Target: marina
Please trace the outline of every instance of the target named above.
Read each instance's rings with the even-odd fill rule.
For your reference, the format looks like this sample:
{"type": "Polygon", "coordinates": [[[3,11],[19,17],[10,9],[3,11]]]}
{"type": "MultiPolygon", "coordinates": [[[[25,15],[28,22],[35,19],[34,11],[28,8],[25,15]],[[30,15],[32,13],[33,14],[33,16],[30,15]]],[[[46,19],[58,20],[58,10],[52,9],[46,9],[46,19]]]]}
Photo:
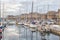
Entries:
{"type": "Polygon", "coordinates": [[[60,40],[60,2],[56,0],[52,0],[54,1],[50,0],[52,1],[48,0],[4,0],[6,1],[2,0],[0,2],[0,40],[60,40]]]}
{"type": "MultiPolygon", "coordinates": [[[[13,40],[14,39],[14,40],[17,40],[17,38],[18,38],[18,40],[28,40],[29,39],[29,40],[54,40],[55,36],[57,37],[57,39],[55,39],[56,40],[58,39],[58,40],[60,40],[59,36],[60,37],[60,25],[56,25],[56,24],[46,24],[46,22],[45,22],[43,24],[41,23],[39,24],[39,22],[21,22],[19,23],[17,22],[17,25],[16,22],[13,21],[13,22],[10,22],[10,23],[8,22],[5,23],[6,25],[3,25],[1,26],[3,30],[3,31],[1,31],[2,32],[2,39],[1,40],[5,40],[6,39],[6,40],[13,40]],[[50,36],[52,36],[53,34],[54,38],[51,39],[50,36]],[[13,31],[17,31],[17,33],[13,33],[13,31]],[[15,37],[13,38],[14,34],[16,37],[18,37],[15,39],[15,37]],[[13,35],[11,39],[9,37],[12,35],[13,35]],[[12,31],[12,33],[10,34],[11,31],[12,31]],[[21,34],[21,32],[23,33],[21,34]],[[10,27],[11,27],[11,30],[10,27]],[[8,30],[10,30],[8,31],[8,30]],[[6,23],[7,23],[7,24],[6,23]],[[10,31],[10,32],[9,32],[10,31]],[[23,32],[22,31],[23,31],[23,32]],[[6,33],[6,34],[5,34],[6,33]],[[20,34],[21,34],[21,35],[20,34]],[[7,37],[6,37],[7,36],[7,37]]],[[[4,24],[4,21],[3,24],[4,24]]]]}

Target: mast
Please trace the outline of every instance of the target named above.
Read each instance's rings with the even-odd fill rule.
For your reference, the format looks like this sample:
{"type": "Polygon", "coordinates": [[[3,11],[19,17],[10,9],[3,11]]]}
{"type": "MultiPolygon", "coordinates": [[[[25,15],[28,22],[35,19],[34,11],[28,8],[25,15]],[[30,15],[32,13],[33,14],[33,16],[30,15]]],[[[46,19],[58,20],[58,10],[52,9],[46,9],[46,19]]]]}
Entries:
{"type": "Polygon", "coordinates": [[[32,0],[32,4],[31,13],[31,23],[33,19],[33,17],[32,19],[33,9],[33,2],[32,0]]]}
{"type": "Polygon", "coordinates": [[[1,0],[0,2],[0,19],[1,17],[1,0]]]}
{"type": "Polygon", "coordinates": [[[0,2],[0,19],[1,17],[1,0],[0,2]]]}
{"type": "MultiPolygon", "coordinates": [[[[46,6],[48,6],[47,9],[47,13],[49,10],[49,4],[46,6]]],[[[46,14],[46,19],[48,19],[47,16],[46,14]]]]}
{"type": "Polygon", "coordinates": [[[0,2],[0,26],[1,24],[1,0],[0,2]]]}
{"type": "Polygon", "coordinates": [[[2,21],[1,24],[2,25],[3,25],[4,19],[4,2],[2,2],[2,14],[1,15],[3,23],[2,21]]]}
{"type": "Polygon", "coordinates": [[[32,11],[31,11],[33,14],[33,0],[32,3],[32,11]]]}
{"type": "Polygon", "coordinates": [[[2,17],[3,9],[3,5],[1,1],[0,5],[1,3],[1,16],[0,14],[1,22],[1,27],[2,25],[2,17]]]}

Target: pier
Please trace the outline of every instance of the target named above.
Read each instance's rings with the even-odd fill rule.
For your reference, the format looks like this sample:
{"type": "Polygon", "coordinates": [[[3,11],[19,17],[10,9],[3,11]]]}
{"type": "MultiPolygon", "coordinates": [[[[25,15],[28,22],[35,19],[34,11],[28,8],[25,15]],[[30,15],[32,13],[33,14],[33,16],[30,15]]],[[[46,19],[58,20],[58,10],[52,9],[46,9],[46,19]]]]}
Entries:
{"type": "Polygon", "coordinates": [[[50,28],[50,32],[53,34],[60,36],[60,25],[56,25],[52,26],[52,28],[50,28]]]}
{"type": "Polygon", "coordinates": [[[60,36],[60,31],[57,31],[53,29],[49,30],[52,32],[50,33],[60,36]]]}

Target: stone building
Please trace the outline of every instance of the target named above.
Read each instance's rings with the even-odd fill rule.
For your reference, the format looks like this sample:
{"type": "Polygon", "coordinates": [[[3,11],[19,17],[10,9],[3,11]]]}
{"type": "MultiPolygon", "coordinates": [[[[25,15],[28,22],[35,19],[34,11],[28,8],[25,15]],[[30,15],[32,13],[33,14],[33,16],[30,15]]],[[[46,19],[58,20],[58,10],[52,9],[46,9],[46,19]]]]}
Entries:
{"type": "Polygon", "coordinates": [[[50,11],[47,13],[41,13],[43,14],[35,12],[33,13],[25,14],[21,14],[20,17],[22,20],[27,20],[25,19],[30,20],[32,20],[30,19],[35,20],[47,19],[52,19],[56,20],[57,19],[56,14],[58,13],[54,11],[50,11]]]}
{"type": "Polygon", "coordinates": [[[56,20],[58,18],[56,16],[57,12],[55,11],[48,11],[47,14],[47,19],[51,19],[56,20]]]}
{"type": "Polygon", "coordinates": [[[58,9],[57,16],[57,24],[59,24],[60,26],[60,9],[58,9]]]}
{"type": "Polygon", "coordinates": [[[41,18],[40,14],[35,12],[35,13],[24,14],[20,15],[20,18],[24,20],[27,20],[25,19],[30,20],[40,20],[41,18]]]}

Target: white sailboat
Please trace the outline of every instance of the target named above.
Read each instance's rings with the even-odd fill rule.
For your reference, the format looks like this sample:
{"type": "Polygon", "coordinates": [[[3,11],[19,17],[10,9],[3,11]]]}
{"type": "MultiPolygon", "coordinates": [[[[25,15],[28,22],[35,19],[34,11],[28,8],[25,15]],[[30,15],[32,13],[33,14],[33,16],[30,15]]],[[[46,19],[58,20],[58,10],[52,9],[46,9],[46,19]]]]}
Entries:
{"type": "Polygon", "coordinates": [[[32,0],[32,5],[31,16],[31,20],[29,26],[30,30],[34,32],[37,30],[37,26],[36,21],[35,23],[32,17],[33,11],[33,2],[32,0]]]}
{"type": "Polygon", "coordinates": [[[3,6],[2,8],[3,10],[1,10],[1,15],[0,16],[1,20],[0,25],[0,29],[4,30],[2,29],[7,26],[2,24],[4,23],[4,3],[0,5],[3,6]],[[3,13],[3,14],[2,15],[2,13],[3,13]]]}

